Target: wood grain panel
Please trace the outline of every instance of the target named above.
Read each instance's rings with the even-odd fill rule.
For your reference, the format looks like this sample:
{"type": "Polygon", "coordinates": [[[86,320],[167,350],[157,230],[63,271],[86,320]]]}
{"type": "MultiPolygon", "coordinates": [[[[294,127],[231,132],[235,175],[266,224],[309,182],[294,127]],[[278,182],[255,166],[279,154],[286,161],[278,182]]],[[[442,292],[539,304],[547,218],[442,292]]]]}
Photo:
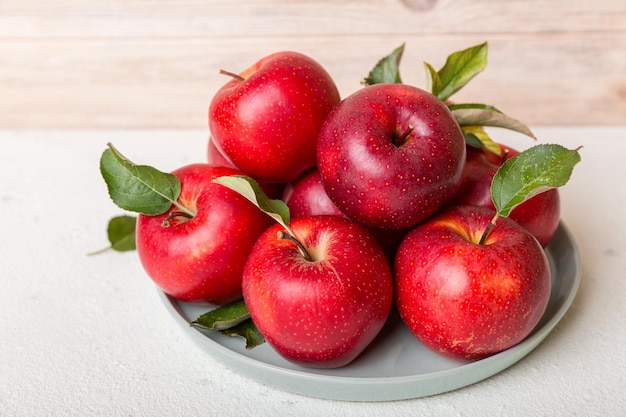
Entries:
{"type": "Polygon", "coordinates": [[[90,2],[83,0],[58,0],[47,2],[36,0],[0,0],[0,37],[163,37],[297,36],[306,35],[434,34],[465,33],[589,32],[626,30],[626,2],[622,0],[365,0],[313,0],[303,1],[281,0],[175,0],[171,1],[117,0],[90,2]]]}
{"type": "Polygon", "coordinates": [[[456,99],[487,102],[528,123],[538,125],[626,124],[626,2],[619,0],[593,2],[580,0],[562,1],[430,0],[306,1],[295,3],[284,0],[232,1],[131,1],[113,0],[96,4],[80,0],[37,2],[33,0],[0,0],[0,128],[206,128],[206,109],[213,93],[226,81],[218,72],[220,68],[238,72],[265,54],[287,48],[307,53],[322,63],[335,79],[343,96],[361,87],[360,81],[378,59],[405,41],[406,49],[401,70],[405,82],[424,87],[423,60],[440,67],[447,53],[488,40],[490,46],[489,67],[456,99]]]}

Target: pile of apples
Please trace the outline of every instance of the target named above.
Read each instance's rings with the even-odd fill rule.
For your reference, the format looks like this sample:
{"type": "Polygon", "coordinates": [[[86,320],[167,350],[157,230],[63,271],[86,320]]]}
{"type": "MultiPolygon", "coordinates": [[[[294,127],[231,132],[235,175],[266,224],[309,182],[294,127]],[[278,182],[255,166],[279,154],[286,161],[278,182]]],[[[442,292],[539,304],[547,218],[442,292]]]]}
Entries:
{"type": "MultiPolygon", "coordinates": [[[[448,357],[476,360],[507,349],[522,341],[538,323],[549,301],[551,282],[550,269],[544,249],[560,222],[559,194],[553,187],[515,206],[509,216],[497,216],[490,190],[493,178],[502,164],[519,152],[500,144],[478,147],[467,144],[468,132],[484,133],[481,127],[462,128],[447,101],[426,90],[398,82],[371,83],[342,99],[331,76],[318,62],[300,53],[285,50],[265,57],[240,74],[224,73],[229,79],[215,94],[208,109],[209,136],[206,162],[181,167],[171,173],[181,188],[160,214],[139,212],[136,227],[136,249],[145,271],[161,290],[182,301],[227,306],[244,303],[244,314],[232,326],[248,318],[266,341],[284,358],[304,366],[330,368],[343,366],[353,361],[375,338],[395,307],[411,332],[426,346],[448,357]]],[[[118,153],[116,163],[136,167],[118,153]]]]}

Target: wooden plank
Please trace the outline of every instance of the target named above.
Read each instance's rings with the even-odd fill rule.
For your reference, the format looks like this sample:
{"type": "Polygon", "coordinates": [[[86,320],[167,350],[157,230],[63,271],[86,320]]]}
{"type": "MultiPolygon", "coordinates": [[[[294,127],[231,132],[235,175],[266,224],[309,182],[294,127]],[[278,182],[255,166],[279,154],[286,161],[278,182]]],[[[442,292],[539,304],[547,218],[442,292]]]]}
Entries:
{"type": "Polygon", "coordinates": [[[534,0],[518,1],[484,0],[461,1],[455,0],[368,0],[362,1],[312,0],[296,2],[285,0],[173,0],[169,1],[117,0],[90,2],[83,0],[58,0],[47,2],[36,0],[0,0],[0,38],[67,38],[190,37],[232,37],[338,35],[425,35],[490,33],[514,33],[614,32],[626,30],[626,2],[622,0],[534,0]]]}
{"type": "Polygon", "coordinates": [[[423,60],[440,67],[447,53],[487,40],[490,44],[490,65],[457,99],[484,102],[495,105],[511,115],[534,125],[626,124],[626,33],[554,34],[513,34],[493,36],[478,33],[465,36],[447,35],[433,36],[379,35],[274,37],[107,39],[0,40],[0,128],[206,128],[206,107],[212,95],[226,80],[217,73],[220,67],[239,72],[264,54],[283,49],[292,49],[307,53],[322,63],[335,79],[343,96],[361,87],[359,83],[376,61],[401,43],[406,41],[407,47],[401,68],[405,82],[424,87],[423,60]]]}
{"type": "Polygon", "coordinates": [[[403,65],[404,82],[424,86],[422,60],[440,66],[448,53],[486,40],[490,42],[490,66],[456,99],[488,102],[531,124],[626,124],[626,0],[537,0],[515,1],[487,0],[311,0],[296,2],[285,0],[169,0],[107,0],[95,3],[82,0],[58,0],[50,3],[33,0],[0,0],[0,128],[25,127],[41,128],[52,127],[206,127],[205,113],[211,96],[225,80],[216,73],[220,67],[239,72],[261,56],[282,49],[296,49],[317,59],[331,72],[344,96],[360,87],[359,82],[377,60],[403,42],[407,44],[403,65]]]}

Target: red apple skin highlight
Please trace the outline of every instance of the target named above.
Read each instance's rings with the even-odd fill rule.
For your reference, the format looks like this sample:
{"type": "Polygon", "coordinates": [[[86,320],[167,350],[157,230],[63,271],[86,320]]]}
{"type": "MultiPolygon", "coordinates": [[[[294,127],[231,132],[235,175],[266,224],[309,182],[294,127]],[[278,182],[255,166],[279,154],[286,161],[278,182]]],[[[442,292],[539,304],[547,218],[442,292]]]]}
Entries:
{"type": "Polygon", "coordinates": [[[328,114],[340,100],[339,92],[332,78],[320,64],[309,57],[300,53],[289,51],[282,51],[266,56],[240,74],[243,80],[233,78],[217,91],[210,103],[208,117],[210,131],[217,145],[238,168],[256,178],[269,181],[288,182],[296,178],[306,170],[316,165],[317,138],[322,125],[328,114]]]}
{"type": "Polygon", "coordinates": [[[475,360],[489,356],[514,346],[528,336],[538,323],[546,308],[551,290],[551,275],[547,258],[538,241],[516,222],[504,217],[498,219],[484,245],[476,244],[495,212],[484,207],[454,207],[421,224],[409,233],[401,245],[395,264],[396,305],[402,318],[413,335],[430,349],[445,356],[457,359],[475,360]]]}
{"type": "Polygon", "coordinates": [[[330,198],[340,210],[359,223],[367,227],[377,229],[405,229],[413,226],[424,220],[440,208],[458,189],[462,176],[466,150],[464,136],[458,124],[444,103],[426,91],[405,84],[377,84],[363,88],[344,99],[328,116],[318,139],[318,166],[324,186],[330,198]]]}
{"type": "MultiPolygon", "coordinates": [[[[468,146],[462,181],[458,191],[446,204],[446,206],[469,205],[475,205],[495,209],[491,196],[490,186],[494,175],[504,161],[502,157],[488,151],[468,146]]],[[[533,197],[514,208],[510,213],[509,218],[516,221],[534,235],[543,247],[547,246],[558,227],[560,220],[560,196],[557,188],[553,188],[533,197]]],[[[504,145],[498,143],[507,160],[520,152],[504,145]]]]}
{"type": "Polygon", "coordinates": [[[241,174],[241,171],[220,167],[213,167],[207,164],[191,164],[171,172],[180,180],[182,188],[178,201],[183,205],[197,212],[192,219],[177,217],[171,220],[168,227],[161,225],[170,213],[179,210],[173,207],[164,214],[155,216],[139,215],[136,228],[136,243],[138,256],[147,275],[166,293],[182,301],[223,304],[242,298],[241,284],[244,265],[248,255],[257,239],[273,222],[268,217],[241,195],[219,184],[211,182],[214,178],[225,175],[241,174]]]}
{"type": "Polygon", "coordinates": [[[309,249],[315,261],[307,261],[293,242],[276,236],[283,227],[276,225],[265,232],[255,246],[246,265],[243,282],[243,294],[253,321],[268,343],[287,360],[306,367],[333,368],[344,366],[353,361],[369,344],[381,330],[388,317],[393,300],[393,286],[390,268],[382,251],[373,237],[364,229],[351,221],[335,216],[316,216],[292,219],[291,227],[296,237],[309,249]]]}

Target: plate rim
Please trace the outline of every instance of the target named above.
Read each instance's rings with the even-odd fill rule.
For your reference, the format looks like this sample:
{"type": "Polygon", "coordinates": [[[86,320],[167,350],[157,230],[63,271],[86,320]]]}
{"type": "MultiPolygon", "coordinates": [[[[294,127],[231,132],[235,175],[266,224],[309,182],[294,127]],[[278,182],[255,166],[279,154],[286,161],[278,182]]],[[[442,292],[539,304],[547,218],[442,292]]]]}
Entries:
{"type": "Polygon", "coordinates": [[[562,221],[554,233],[569,244],[574,265],[571,288],[564,300],[558,304],[551,317],[540,325],[523,341],[509,349],[478,361],[461,364],[457,367],[423,374],[380,377],[365,377],[330,375],[308,372],[304,369],[289,369],[241,354],[223,345],[208,337],[200,330],[191,326],[181,307],[182,302],[159,290],[157,292],[170,313],[194,341],[229,368],[259,382],[285,391],[310,397],[333,400],[356,401],[392,401],[418,398],[452,391],[482,381],[512,366],[532,351],[547,337],[569,309],[577,294],[582,276],[582,267],[580,253],[572,234],[562,221]],[[380,389],[383,384],[393,389],[380,389]],[[457,382],[449,381],[455,377],[457,382]]]}

